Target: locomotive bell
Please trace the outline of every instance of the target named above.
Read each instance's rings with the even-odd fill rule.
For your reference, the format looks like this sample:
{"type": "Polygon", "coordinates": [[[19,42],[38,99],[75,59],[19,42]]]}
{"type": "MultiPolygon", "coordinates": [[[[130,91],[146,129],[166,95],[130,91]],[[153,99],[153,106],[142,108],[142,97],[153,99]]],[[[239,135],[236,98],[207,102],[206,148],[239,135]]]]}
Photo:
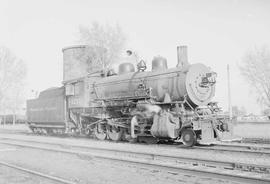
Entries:
{"type": "Polygon", "coordinates": [[[165,58],[161,56],[157,56],[153,58],[152,63],[152,71],[156,71],[165,70],[167,69],[167,62],[166,58],[165,58]]]}
{"type": "Polygon", "coordinates": [[[118,73],[121,74],[130,73],[131,72],[135,72],[135,69],[133,64],[129,63],[123,63],[119,65],[119,69],[118,73]]]}

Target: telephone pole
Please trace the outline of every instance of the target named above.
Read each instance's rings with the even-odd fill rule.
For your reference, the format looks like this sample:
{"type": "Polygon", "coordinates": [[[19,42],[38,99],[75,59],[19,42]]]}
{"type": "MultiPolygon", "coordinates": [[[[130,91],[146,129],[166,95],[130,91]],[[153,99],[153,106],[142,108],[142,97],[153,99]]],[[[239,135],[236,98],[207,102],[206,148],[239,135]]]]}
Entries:
{"type": "Polygon", "coordinates": [[[229,116],[231,120],[232,118],[232,108],[231,99],[231,95],[230,80],[230,71],[229,64],[227,64],[227,77],[228,91],[228,106],[229,116]]]}

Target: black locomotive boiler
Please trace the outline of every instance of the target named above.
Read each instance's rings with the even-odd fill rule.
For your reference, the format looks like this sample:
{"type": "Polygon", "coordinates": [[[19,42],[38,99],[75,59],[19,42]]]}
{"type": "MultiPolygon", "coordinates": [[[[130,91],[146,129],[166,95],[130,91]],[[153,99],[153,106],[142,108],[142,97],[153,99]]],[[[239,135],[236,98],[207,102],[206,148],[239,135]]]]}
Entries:
{"type": "Polygon", "coordinates": [[[29,127],[35,132],[54,133],[76,133],[92,135],[101,140],[108,139],[115,141],[125,140],[128,141],[182,141],[186,146],[191,146],[197,143],[212,143],[225,138],[230,138],[232,133],[231,123],[228,116],[222,114],[217,104],[211,101],[215,93],[216,73],[212,72],[208,67],[201,63],[191,64],[187,63],[187,50],[186,46],[181,46],[177,48],[178,54],[178,62],[177,67],[168,69],[166,59],[162,57],[153,57],[151,71],[146,71],[145,66],[143,61],[138,64],[136,70],[133,64],[124,62],[120,64],[118,74],[111,71],[105,70],[88,59],[87,54],[90,50],[84,45],[63,48],[63,62],[64,72],[63,87],[57,88],[51,88],[41,92],[37,99],[32,99],[27,101],[27,114],[29,127]]]}

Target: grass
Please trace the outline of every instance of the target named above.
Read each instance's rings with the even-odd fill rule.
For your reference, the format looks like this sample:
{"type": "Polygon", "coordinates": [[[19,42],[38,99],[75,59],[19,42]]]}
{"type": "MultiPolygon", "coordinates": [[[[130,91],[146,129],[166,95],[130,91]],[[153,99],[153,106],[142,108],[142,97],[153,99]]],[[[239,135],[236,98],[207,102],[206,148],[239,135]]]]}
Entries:
{"type": "Polygon", "coordinates": [[[254,123],[250,123],[240,124],[241,123],[234,125],[234,135],[239,136],[243,138],[255,138],[270,139],[270,123],[266,124],[268,123],[263,124],[259,123],[258,124],[254,123]]]}

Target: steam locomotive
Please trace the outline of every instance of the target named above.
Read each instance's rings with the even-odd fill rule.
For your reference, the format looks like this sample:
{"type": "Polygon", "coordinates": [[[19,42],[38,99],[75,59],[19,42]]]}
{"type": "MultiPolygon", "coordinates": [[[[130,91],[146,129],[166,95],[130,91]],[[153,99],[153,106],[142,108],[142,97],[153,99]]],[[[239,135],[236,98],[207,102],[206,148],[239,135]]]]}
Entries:
{"type": "Polygon", "coordinates": [[[58,88],[50,88],[41,92],[37,99],[31,99],[27,101],[27,121],[30,129],[36,133],[73,133],[84,134],[95,137],[100,140],[109,139],[115,141],[150,141],[154,142],[161,141],[175,141],[182,142],[187,146],[192,146],[197,143],[211,143],[230,137],[232,133],[231,123],[229,117],[223,114],[215,102],[211,102],[215,93],[216,73],[211,71],[208,67],[200,63],[190,65],[187,61],[187,46],[181,46],[177,47],[178,59],[177,67],[168,69],[166,59],[162,57],[155,57],[152,61],[152,71],[145,71],[146,67],[144,61],[139,62],[136,71],[133,64],[125,62],[119,65],[118,74],[111,71],[105,71],[101,66],[96,64],[87,57],[90,51],[87,45],[80,45],[66,48],[63,49],[63,66],[64,70],[63,82],[63,86],[58,88]]]}

